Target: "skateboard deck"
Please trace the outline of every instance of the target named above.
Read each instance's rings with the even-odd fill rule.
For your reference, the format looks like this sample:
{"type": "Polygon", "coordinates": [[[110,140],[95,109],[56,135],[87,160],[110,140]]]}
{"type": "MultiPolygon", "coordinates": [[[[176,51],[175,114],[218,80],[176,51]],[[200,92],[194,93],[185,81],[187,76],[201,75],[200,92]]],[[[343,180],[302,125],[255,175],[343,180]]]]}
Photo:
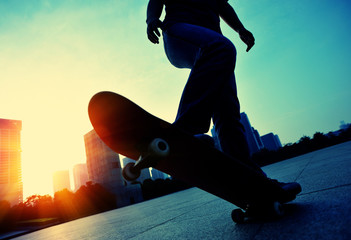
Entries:
{"type": "MultiPolygon", "coordinates": [[[[278,185],[270,181],[247,166],[219,151],[210,145],[186,133],[167,122],[149,113],[128,99],[116,93],[110,92],[100,92],[93,96],[89,104],[88,111],[90,119],[95,131],[105,144],[118,153],[132,159],[137,160],[138,169],[152,167],[219,197],[247,211],[249,208],[264,209],[273,208],[275,213],[281,214],[281,203],[289,202],[293,198],[278,185]],[[166,149],[167,154],[161,155],[154,154],[150,147],[155,139],[161,139],[160,147],[162,151],[166,149]]],[[[232,216],[234,221],[241,222],[244,213],[233,211],[232,216]],[[234,215],[240,214],[239,219],[234,215]]]]}

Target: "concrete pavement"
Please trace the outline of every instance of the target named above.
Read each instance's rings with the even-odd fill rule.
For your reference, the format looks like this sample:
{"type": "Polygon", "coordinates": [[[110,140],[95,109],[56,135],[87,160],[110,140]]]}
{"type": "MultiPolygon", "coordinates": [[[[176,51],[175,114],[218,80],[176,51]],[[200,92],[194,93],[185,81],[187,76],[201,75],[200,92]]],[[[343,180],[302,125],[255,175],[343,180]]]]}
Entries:
{"type": "Polygon", "coordinates": [[[195,188],[101,214],[76,220],[25,235],[17,239],[140,239],[256,239],[300,239],[351,239],[351,141],[264,167],[265,172],[271,177],[283,181],[298,181],[302,186],[303,190],[296,200],[287,205],[287,215],[279,220],[266,222],[258,221],[246,224],[236,224],[232,222],[230,214],[234,206],[227,202],[203,191],[195,188]]]}

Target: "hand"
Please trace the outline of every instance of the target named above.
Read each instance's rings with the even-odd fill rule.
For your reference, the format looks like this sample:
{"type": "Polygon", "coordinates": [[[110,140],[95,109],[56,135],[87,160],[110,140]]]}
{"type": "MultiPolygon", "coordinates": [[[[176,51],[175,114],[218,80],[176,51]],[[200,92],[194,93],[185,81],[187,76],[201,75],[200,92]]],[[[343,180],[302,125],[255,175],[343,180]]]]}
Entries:
{"type": "Polygon", "coordinates": [[[147,28],[147,32],[148,38],[152,43],[157,44],[159,43],[160,31],[157,29],[162,27],[162,22],[158,19],[157,19],[148,24],[147,28]]]}
{"type": "Polygon", "coordinates": [[[252,33],[244,28],[243,29],[239,31],[239,35],[241,39],[247,46],[246,52],[247,52],[253,47],[255,43],[255,39],[252,33]]]}

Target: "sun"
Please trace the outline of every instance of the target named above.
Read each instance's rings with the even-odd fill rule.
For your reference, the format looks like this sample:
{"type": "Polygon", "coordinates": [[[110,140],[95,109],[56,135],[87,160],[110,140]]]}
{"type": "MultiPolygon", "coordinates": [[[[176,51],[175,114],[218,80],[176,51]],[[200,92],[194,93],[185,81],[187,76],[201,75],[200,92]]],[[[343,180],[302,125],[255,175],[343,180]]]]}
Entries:
{"type": "MultiPolygon", "coordinates": [[[[37,115],[37,117],[23,122],[22,137],[21,141],[22,147],[22,176],[24,191],[24,199],[29,196],[35,194],[45,195],[48,194],[53,195],[53,175],[56,171],[67,170],[70,172],[70,176],[71,190],[73,186],[73,181],[72,170],[75,164],[86,162],[83,136],[86,130],[76,127],[80,125],[80,120],[68,122],[56,121],[45,117],[45,115],[37,115]]],[[[86,129],[90,129],[89,124],[86,129]]],[[[89,121],[87,118],[85,121],[89,121]]]]}

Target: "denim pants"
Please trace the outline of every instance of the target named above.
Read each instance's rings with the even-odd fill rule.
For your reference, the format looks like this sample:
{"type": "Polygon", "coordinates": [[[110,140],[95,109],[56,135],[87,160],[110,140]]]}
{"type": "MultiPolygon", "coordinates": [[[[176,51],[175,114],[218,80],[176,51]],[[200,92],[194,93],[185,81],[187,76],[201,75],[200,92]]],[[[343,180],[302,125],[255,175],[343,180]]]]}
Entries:
{"type": "Polygon", "coordinates": [[[190,75],[183,91],[177,115],[174,125],[179,127],[193,135],[207,133],[212,119],[221,149],[225,153],[261,171],[258,166],[251,161],[248,145],[243,127],[240,121],[240,106],[237,96],[237,92],[234,71],[236,59],[236,49],[232,42],[221,34],[209,29],[202,27],[184,23],[176,23],[163,31],[164,48],[167,56],[172,65],[179,68],[187,68],[191,69],[190,75]]]}

